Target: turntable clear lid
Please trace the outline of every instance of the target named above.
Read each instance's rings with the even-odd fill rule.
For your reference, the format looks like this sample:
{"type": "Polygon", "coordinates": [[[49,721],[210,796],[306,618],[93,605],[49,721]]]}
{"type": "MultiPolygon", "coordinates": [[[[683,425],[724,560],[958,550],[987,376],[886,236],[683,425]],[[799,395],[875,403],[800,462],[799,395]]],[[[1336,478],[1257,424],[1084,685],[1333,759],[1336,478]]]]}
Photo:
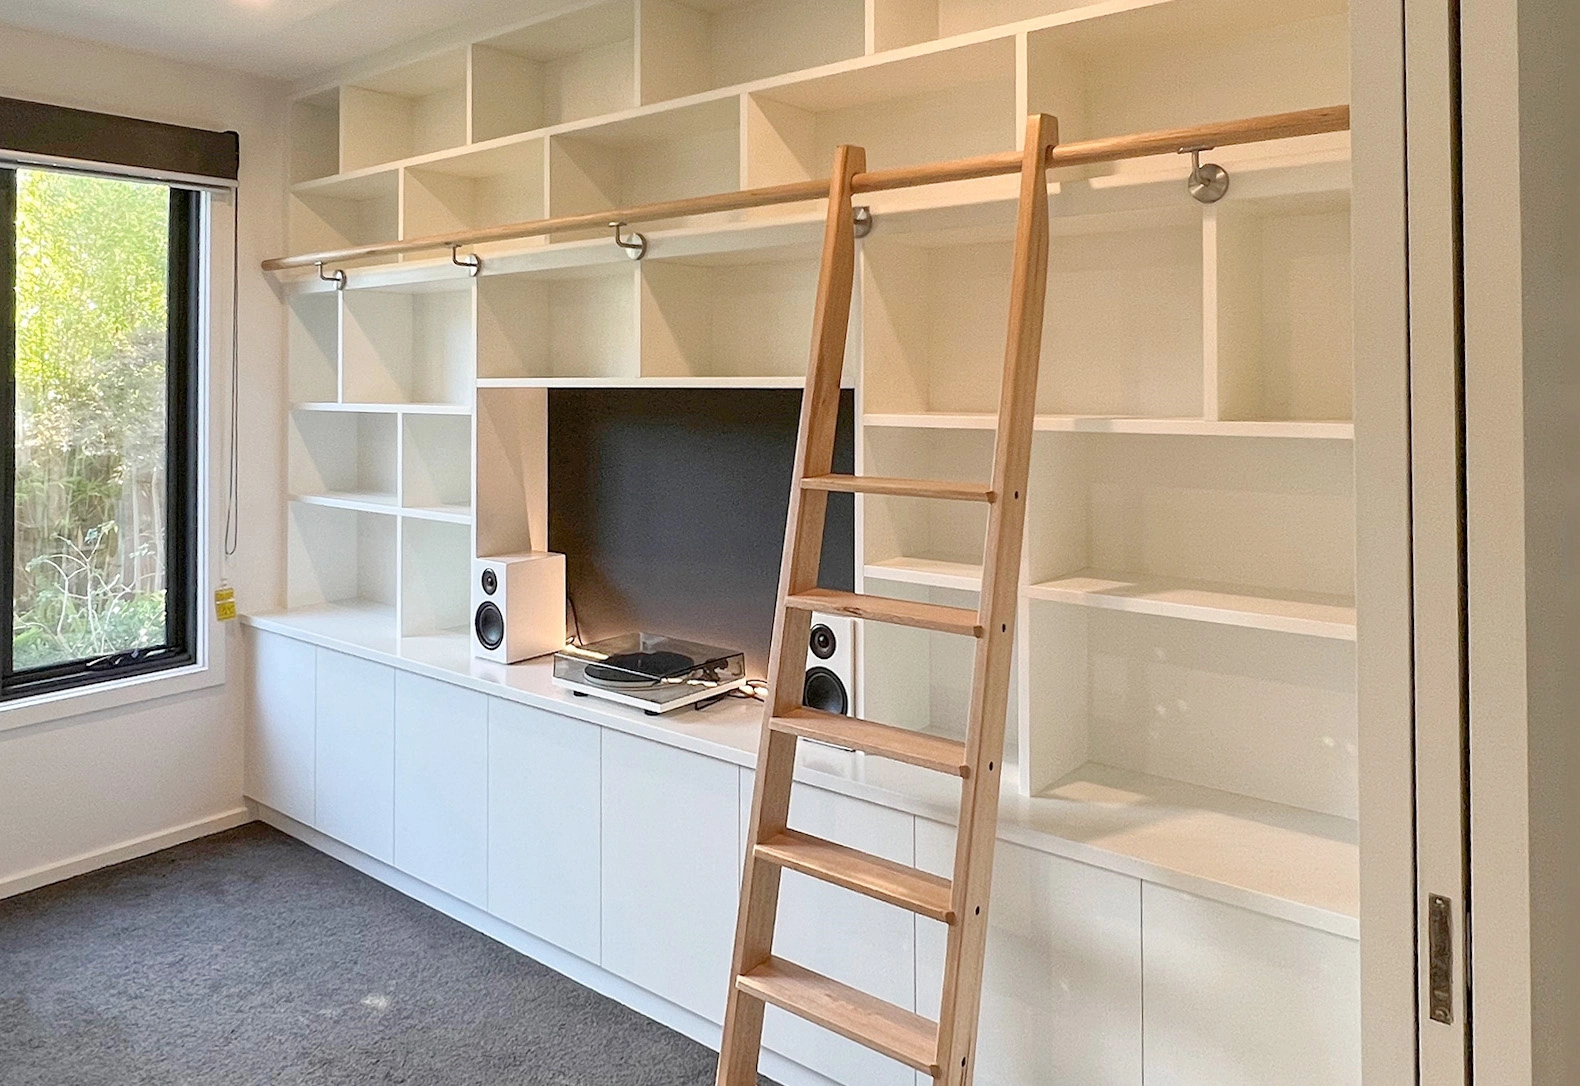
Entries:
{"type": "Polygon", "coordinates": [[[660,702],[696,695],[702,689],[724,685],[735,685],[746,676],[743,652],[655,634],[631,633],[580,646],[573,645],[555,654],[554,676],[557,680],[594,689],[630,692],[645,700],[660,702]]]}

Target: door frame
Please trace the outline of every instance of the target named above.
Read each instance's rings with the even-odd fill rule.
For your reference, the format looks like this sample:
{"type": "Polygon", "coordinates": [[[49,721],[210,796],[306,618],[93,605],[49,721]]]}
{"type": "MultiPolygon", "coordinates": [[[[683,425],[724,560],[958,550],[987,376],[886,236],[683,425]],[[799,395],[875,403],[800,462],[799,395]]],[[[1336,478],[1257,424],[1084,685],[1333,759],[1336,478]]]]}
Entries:
{"type": "Polygon", "coordinates": [[[1466,1084],[1471,1076],[1469,762],[1469,664],[1467,607],[1463,271],[1459,0],[1356,0],[1352,7],[1353,205],[1358,646],[1357,681],[1360,745],[1362,1056],[1366,1082],[1466,1084]],[[1432,1019],[1429,900],[1444,897],[1452,954],[1447,1022],[1432,1019]]]}
{"type": "Polygon", "coordinates": [[[1415,865],[1415,760],[1413,683],[1408,260],[1406,222],[1404,0],[1354,0],[1351,7],[1352,217],[1356,543],[1358,763],[1360,850],[1361,1003],[1359,1021],[1364,1081],[1398,1085],[1418,1081],[1416,996],[1415,865]]]}

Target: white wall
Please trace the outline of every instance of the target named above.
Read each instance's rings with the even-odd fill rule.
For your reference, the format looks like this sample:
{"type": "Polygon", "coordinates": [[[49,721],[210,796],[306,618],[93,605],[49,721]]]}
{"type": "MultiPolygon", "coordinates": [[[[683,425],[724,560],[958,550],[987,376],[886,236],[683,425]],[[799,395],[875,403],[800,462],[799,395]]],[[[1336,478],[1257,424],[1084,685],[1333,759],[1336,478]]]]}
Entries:
{"type": "MultiPolygon", "coordinates": [[[[243,610],[268,610],[280,599],[284,445],[283,316],[274,288],[258,269],[258,261],[283,251],[284,86],[250,77],[0,26],[0,95],[241,133],[242,520],[240,546],[230,574],[243,610]]],[[[0,896],[205,829],[240,810],[242,783],[242,686],[246,677],[239,630],[232,624],[225,650],[230,664],[227,684],[134,707],[0,732],[0,896]]],[[[225,403],[229,379],[222,361],[213,389],[216,409],[225,403]]]]}

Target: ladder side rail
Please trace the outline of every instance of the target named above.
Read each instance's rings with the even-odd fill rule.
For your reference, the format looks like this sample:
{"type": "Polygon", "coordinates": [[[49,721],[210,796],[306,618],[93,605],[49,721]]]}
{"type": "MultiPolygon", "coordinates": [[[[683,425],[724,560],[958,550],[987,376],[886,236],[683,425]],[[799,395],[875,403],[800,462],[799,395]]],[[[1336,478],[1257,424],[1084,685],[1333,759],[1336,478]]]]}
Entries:
{"type": "Polygon", "coordinates": [[[939,1023],[940,1082],[947,1086],[968,1086],[972,1083],[986,940],[1012,658],[1049,258],[1049,207],[1046,174],[1050,149],[1057,145],[1057,121],[1041,114],[1028,118],[1020,192],[1010,313],[991,486],[1000,499],[990,513],[979,607],[984,633],[977,641],[965,756],[974,769],[963,783],[953,882],[956,923],[949,928],[939,1023]]]}
{"type": "Polygon", "coordinates": [[[782,869],[754,857],[755,848],[786,830],[798,737],[772,728],[772,718],[800,708],[811,613],[786,607],[787,598],[817,585],[829,492],[802,487],[804,478],[828,475],[832,468],[845,348],[854,286],[855,242],[851,211],[853,178],[865,170],[865,151],[860,147],[842,146],[836,149],[830,185],[811,351],[801,413],[769,669],[770,683],[761,734],[749,836],[746,846],[739,911],[717,1079],[718,1086],[756,1086],[765,1004],[738,988],[737,978],[763,964],[771,954],[782,869]]]}

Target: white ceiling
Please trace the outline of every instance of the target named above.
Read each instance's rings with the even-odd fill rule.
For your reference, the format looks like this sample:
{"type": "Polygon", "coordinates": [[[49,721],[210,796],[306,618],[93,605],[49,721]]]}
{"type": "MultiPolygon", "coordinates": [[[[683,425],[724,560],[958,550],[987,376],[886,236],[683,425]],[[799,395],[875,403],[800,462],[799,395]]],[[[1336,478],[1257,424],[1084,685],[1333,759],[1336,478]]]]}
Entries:
{"type": "Polygon", "coordinates": [[[0,23],[289,80],[296,81],[463,23],[483,25],[570,6],[569,0],[0,0],[0,23]]]}

